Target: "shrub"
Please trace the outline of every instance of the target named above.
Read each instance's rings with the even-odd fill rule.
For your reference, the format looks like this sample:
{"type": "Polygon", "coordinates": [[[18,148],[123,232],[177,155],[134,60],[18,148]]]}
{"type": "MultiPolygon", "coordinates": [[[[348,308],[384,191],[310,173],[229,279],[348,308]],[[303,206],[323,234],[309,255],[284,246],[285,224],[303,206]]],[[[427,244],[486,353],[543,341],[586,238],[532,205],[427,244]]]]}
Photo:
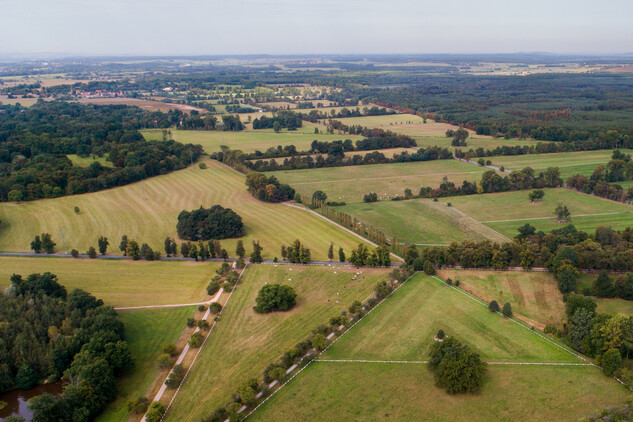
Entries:
{"type": "Polygon", "coordinates": [[[216,294],[219,291],[220,287],[220,282],[216,280],[213,280],[206,286],[207,294],[212,296],[216,294]]]}
{"type": "Polygon", "coordinates": [[[191,348],[197,348],[201,346],[203,342],[204,338],[202,334],[199,332],[195,332],[191,337],[188,342],[188,343],[191,348]]]}
{"type": "Polygon", "coordinates": [[[215,205],[208,209],[200,207],[198,210],[190,211],[183,211],[178,215],[177,231],[180,238],[193,241],[202,240],[231,238],[243,236],[245,233],[242,218],[232,210],[219,205],[215,205]]]}
{"type": "Polygon", "coordinates": [[[209,324],[207,320],[199,320],[197,323],[197,327],[201,330],[206,330],[209,328],[209,324]]]}
{"type": "Polygon", "coordinates": [[[147,411],[145,418],[147,422],[159,422],[162,418],[165,411],[164,405],[159,402],[152,402],[147,411]]]}
{"type": "Polygon", "coordinates": [[[492,300],[489,304],[489,306],[488,307],[491,312],[499,312],[500,310],[499,304],[498,304],[496,300],[492,300]]]}
{"type": "Polygon", "coordinates": [[[311,340],[311,343],[312,347],[318,350],[322,350],[326,347],[327,341],[324,335],[322,334],[315,334],[311,340]]]}
{"type": "Polygon", "coordinates": [[[453,280],[451,278],[447,278],[446,282],[448,283],[446,284],[453,285],[453,280]]]}
{"type": "Polygon", "coordinates": [[[458,286],[456,287],[460,286],[460,281],[461,280],[457,279],[455,281],[455,286],[458,286]]]}
{"type": "Polygon", "coordinates": [[[167,353],[168,354],[172,357],[175,357],[177,354],[178,356],[178,350],[175,344],[169,343],[163,349],[163,353],[167,353]]]}
{"type": "Polygon", "coordinates": [[[348,308],[350,314],[355,314],[360,310],[362,309],[362,304],[360,301],[356,300],[350,305],[349,310],[348,308]]]}
{"type": "Polygon", "coordinates": [[[204,304],[198,306],[198,310],[199,312],[203,312],[207,310],[207,308],[204,304]]]}
{"type": "Polygon", "coordinates": [[[195,325],[196,321],[194,318],[189,318],[187,321],[186,325],[189,327],[193,327],[195,325]]]}
{"type": "Polygon", "coordinates": [[[149,399],[145,397],[140,397],[136,400],[129,400],[127,403],[127,407],[130,412],[135,412],[133,413],[140,414],[145,413],[148,409],[149,403],[149,399]]]}
{"type": "Polygon", "coordinates": [[[176,365],[173,369],[165,383],[169,388],[177,388],[181,383],[185,375],[186,371],[182,365],[176,365]]]}
{"type": "Polygon", "coordinates": [[[72,249],[71,252],[71,256],[74,258],[78,258],[79,254],[79,253],[76,249],[72,249]]]}
{"type": "Polygon", "coordinates": [[[437,331],[436,338],[440,339],[440,340],[445,338],[445,334],[443,330],[441,329],[437,331]]]}
{"type": "Polygon", "coordinates": [[[172,363],[171,356],[170,354],[166,353],[162,353],[157,357],[157,361],[159,368],[164,369],[170,367],[172,363]]]}
{"type": "Polygon", "coordinates": [[[217,314],[222,310],[222,306],[218,303],[216,302],[209,304],[210,313],[213,314],[217,314]]]}
{"type": "Polygon", "coordinates": [[[200,162],[202,163],[198,163],[200,164],[198,165],[200,169],[207,169],[207,164],[203,162],[200,162]]]}
{"type": "Polygon", "coordinates": [[[503,307],[502,313],[505,317],[509,318],[512,317],[513,313],[511,305],[509,302],[506,302],[503,307]]]}
{"type": "Polygon", "coordinates": [[[97,252],[95,248],[91,246],[88,250],[87,253],[88,257],[92,259],[95,259],[97,256],[97,252]]]}
{"type": "Polygon", "coordinates": [[[274,311],[286,311],[292,308],[296,303],[296,293],[292,287],[287,285],[273,284],[268,284],[261,288],[256,299],[256,305],[253,309],[258,313],[266,313],[274,311]]]}
{"type": "Polygon", "coordinates": [[[618,349],[612,348],[605,352],[601,360],[602,365],[603,373],[608,376],[614,376],[619,370],[621,366],[622,362],[620,351],[618,349]]]}
{"type": "Polygon", "coordinates": [[[430,261],[425,261],[424,266],[424,272],[428,275],[430,276],[435,275],[436,271],[433,265],[430,261]]]}
{"type": "Polygon", "coordinates": [[[220,276],[221,276],[227,273],[231,269],[231,265],[226,262],[224,262],[219,269],[216,270],[216,273],[220,276]]]}

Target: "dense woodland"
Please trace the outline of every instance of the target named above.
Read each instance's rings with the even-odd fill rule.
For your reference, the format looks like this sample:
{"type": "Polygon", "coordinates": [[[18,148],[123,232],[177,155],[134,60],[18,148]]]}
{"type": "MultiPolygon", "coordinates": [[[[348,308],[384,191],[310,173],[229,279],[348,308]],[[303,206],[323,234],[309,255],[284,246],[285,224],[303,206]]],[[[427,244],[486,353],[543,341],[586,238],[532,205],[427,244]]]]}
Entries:
{"type": "Polygon", "coordinates": [[[61,396],[43,395],[33,399],[29,405],[36,422],[57,421],[86,421],[94,419],[116,395],[115,377],[124,374],[135,365],[125,340],[123,324],[117,320],[115,311],[88,293],[81,290],[74,290],[68,294],[65,288],[59,284],[54,273],[30,274],[25,280],[19,275],[11,276],[11,285],[0,299],[0,392],[15,388],[29,388],[45,380],[52,381],[63,379],[65,386],[61,396]]]}
{"type": "Polygon", "coordinates": [[[173,141],[146,142],[137,129],[148,127],[167,127],[171,124],[166,114],[147,112],[135,107],[82,105],[58,102],[43,102],[26,109],[16,106],[0,106],[0,201],[15,200],[29,200],[97,191],[130,183],[183,168],[201,155],[203,149],[199,145],[183,144],[173,141]],[[85,168],[74,166],[66,154],[76,154],[82,157],[104,156],[113,166],[108,167],[96,162],[85,168]]]}

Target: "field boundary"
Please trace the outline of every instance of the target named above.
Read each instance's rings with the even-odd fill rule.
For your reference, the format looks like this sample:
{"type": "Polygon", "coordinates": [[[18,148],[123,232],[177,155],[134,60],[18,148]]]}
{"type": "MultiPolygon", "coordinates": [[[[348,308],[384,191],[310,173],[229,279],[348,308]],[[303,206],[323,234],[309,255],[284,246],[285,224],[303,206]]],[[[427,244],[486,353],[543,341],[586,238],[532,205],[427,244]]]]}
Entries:
{"type": "Polygon", "coordinates": [[[456,208],[452,205],[451,208],[460,214],[470,219],[476,223],[488,229],[505,239],[509,242],[512,242],[512,239],[511,239],[497,231],[488,226],[472,217],[456,208]]]}
{"type": "MultiPolygon", "coordinates": [[[[389,364],[428,364],[430,361],[414,361],[392,360],[377,360],[355,359],[320,359],[318,358],[313,360],[316,362],[339,363],[366,363],[389,364]]],[[[514,362],[492,361],[489,362],[483,361],[490,365],[530,365],[553,366],[596,366],[590,363],[579,363],[557,362],[514,362]]]]}
{"type": "MultiPolygon", "coordinates": [[[[539,217],[529,218],[515,219],[497,220],[481,221],[482,224],[504,222],[525,221],[538,220],[555,219],[558,217],[539,217]]],[[[633,211],[624,211],[620,212],[600,213],[588,214],[572,215],[569,217],[573,218],[584,217],[599,216],[610,215],[629,214],[633,213],[633,211]]]]}

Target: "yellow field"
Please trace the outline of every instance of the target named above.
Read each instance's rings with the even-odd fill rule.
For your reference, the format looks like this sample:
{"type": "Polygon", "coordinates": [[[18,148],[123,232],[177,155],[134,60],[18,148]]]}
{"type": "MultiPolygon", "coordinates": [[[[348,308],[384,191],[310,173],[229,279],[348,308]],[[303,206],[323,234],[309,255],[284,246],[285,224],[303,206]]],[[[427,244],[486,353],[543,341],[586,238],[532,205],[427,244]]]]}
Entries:
{"type": "Polygon", "coordinates": [[[50,272],[58,276],[58,280],[69,292],[76,288],[82,289],[103,300],[107,305],[118,306],[134,306],[193,303],[207,300],[206,286],[221,264],[217,262],[169,261],[152,262],[125,260],[54,258],[24,257],[13,257],[1,256],[0,261],[0,289],[3,290],[10,285],[10,276],[15,273],[26,277],[28,274],[50,272]]]}
{"type": "Polygon", "coordinates": [[[131,106],[136,106],[149,111],[159,111],[166,112],[170,110],[180,110],[184,112],[188,112],[192,110],[196,110],[202,113],[206,113],[207,111],[203,109],[183,104],[176,104],[132,98],[119,97],[113,98],[98,98],[82,98],[77,102],[84,104],[94,104],[98,105],[115,104],[121,104],[131,106]]]}
{"type": "MultiPolygon", "coordinates": [[[[323,220],[305,211],[280,204],[263,203],[251,197],[246,191],[243,175],[213,160],[207,160],[208,169],[202,170],[196,165],[167,175],[155,177],[142,182],[95,193],[21,203],[0,203],[0,219],[2,226],[0,233],[0,251],[28,252],[33,237],[44,232],[51,233],[59,251],[66,252],[74,248],[84,253],[91,246],[96,246],[99,235],[107,236],[116,246],[124,233],[140,242],[147,242],[151,247],[162,251],[165,237],[170,236],[176,238],[177,215],[182,211],[219,204],[233,209],[243,218],[247,234],[243,240],[249,254],[252,240],[259,240],[264,249],[263,254],[267,259],[278,255],[282,244],[287,244],[298,238],[310,248],[314,259],[325,259],[330,241],[348,251],[358,243],[358,239],[323,220]],[[80,207],[80,214],[74,214],[74,206],[80,207]]],[[[230,255],[234,257],[236,238],[220,242],[230,255]]]]}

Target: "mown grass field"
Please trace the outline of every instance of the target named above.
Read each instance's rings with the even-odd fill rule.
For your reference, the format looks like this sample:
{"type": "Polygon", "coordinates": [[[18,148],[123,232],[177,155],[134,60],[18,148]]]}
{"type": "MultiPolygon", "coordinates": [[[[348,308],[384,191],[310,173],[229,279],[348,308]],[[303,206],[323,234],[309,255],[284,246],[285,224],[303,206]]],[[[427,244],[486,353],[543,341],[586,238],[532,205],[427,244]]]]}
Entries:
{"type": "Polygon", "coordinates": [[[427,359],[437,331],[442,328],[446,334],[457,338],[480,353],[483,360],[490,361],[523,362],[579,362],[580,360],[570,353],[538,336],[534,333],[512,321],[492,312],[465,294],[419,272],[375,310],[329,348],[323,355],[323,359],[423,360],[427,359]]]}
{"type": "Polygon", "coordinates": [[[124,260],[88,259],[24,257],[15,257],[1,256],[0,261],[0,290],[10,286],[10,276],[15,273],[26,277],[28,274],[50,272],[58,276],[58,281],[69,291],[76,288],[82,289],[103,300],[105,304],[115,306],[138,306],[202,302],[207,299],[206,286],[221,264],[216,262],[166,261],[153,262],[124,260]]]}
{"type": "Polygon", "coordinates": [[[433,375],[425,365],[315,362],[248,418],[254,421],[272,421],[291,420],[314,421],[330,420],[379,421],[389,420],[408,421],[537,421],[576,421],[605,407],[622,404],[630,393],[616,381],[603,375],[599,369],[593,367],[489,366],[486,380],[479,393],[450,395],[434,385],[433,375]]]}
{"type": "Polygon", "coordinates": [[[239,385],[249,378],[260,376],[269,363],[276,361],[288,349],[304,339],[319,324],[327,323],[330,317],[336,315],[356,300],[363,300],[372,292],[376,283],[385,278],[388,270],[384,269],[362,269],[362,275],[356,280],[350,279],[359,270],[349,267],[332,267],[272,265],[257,265],[248,267],[226,306],[220,321],[210,336],[195,365],[166,416],[164,421],[198,421],[226,403],[239,385]],[[297,293],[297,304],[291,311],[268,314],[256,314],[252,309],[259,289],[267,283],[279,283],[291,285],[297,293]]]}
{"type": "MultiPolygon", "coordinates": [[[[601,225],[610,227],[615,230],[624,230],[626,227],[633,226],[633,214],[626,214],[604,215],[580,217],[572,217],[571,222],[577,229],[591,234],[595,232],[596,227],[601,225]]],[[[552,230],[561,228],[565,225],[557,223],[555,219],[548,219],[544,220],[532,220],[508,222],[504,222],[486,223],[486,225],[499,232],[509,237],[513,237],[518,234],[517,229],[524,224],[528,223],[535,227],[537,231],[542,231],[546,233],[552,230]]]]}
{"type": "MultiPolygon", "coordinates": [[[[272,130],[246,130],[238,132],[210,131],[194,131],[170,129],[172,138],[180,142],[198,144],[202,145],[206,153],[212,153],[220,151],[220,145],[226,145],[232,149],[238,149],[248,153],[253,153],[257,150],[264,151],[271,147],[294,145],[300,151],[309,149],[311,144],[314,140],[329,141],[350,139],[354,141],[363,138],[359,136],[344,134],[314,134],[314,126],[307,127],[295,131],[276,133],[272,130]]],[[[144,130],[140,131],[147,140],[162,140],[162,130],[144,130]]],[[[324,128],[320,127],[319,131],[324,132],[324,128]]]]}
{"type": "MultiPolygon", "coordinates": [[[[498,167],[503,166],[509,170],[518,170],[528,167],[533,168],[537,174],[549,167],[559,167],[563,180],[575,174],[582,174],[586,176],[590,176],[598,165],[606,165],[611,158],[613,150],[599,150],[597,151],[584,151],[543,154],[535,154],[515,156],[507,156],[491,157],[493,165],[498,167]]],[[[622,149],[625,154],[631,154],[632,150],[622,149]]]]}
{"type": "MultiPolygon", "coordinates": [[[[456,130],[458,126],[442,123],[438,123],[429,118],[425,124],[423,118],[416,115],[402,113],[404,114],[397,114],[373,116],[352,117],[344,118],[334,118],[347,125],[359,125],[370,128],[379,128],[411,136],[421,136],[444,137],[447,130],[451,129],[456,130]]],[[[474,131],[469,131],[469,136],[485,138],[486,136],[476,135],[474,131]]]]}
{"type": "Polygon", "coordinates": [[[194,306],[187,307],[156,309],[149,309],[118,311],[120,320],[125,324],[125,338],[128,343],[130,351],[135,360],[135,366],[129,374],[118,380],[117,385],[118,396],[96,420],[102,422],[126,422],[130,414],[126,405],[127,401],[136,399],[145,394],[150,387],[155,381],[160,372],[167,372],[159,369],[155,359],[161,354],[164,346],[169,343],[175,344],[186,325],[186,320],[194,315],[194,306]]]}
{"type": "Polygon", "coordinates": [[[561,325],[566,320],[565,309],[562,295],[557,287],[557,282],[552,273],[546,272],[495,271],[459,270],[446,269],[437,272],[444,279],[460,280],[460,288],[470,292],[487,302],[495,299],[501,306],[508,301],[512,306],[513,312],[523,320],[542,329],[548,324],[561,325]]]}
{"type": "Polygon", "coordinates": [[[453,241],[475,240],[490,239],[497,242],[502,242],[507,240],[494,231],[461,214],[454,209],[441,202],[434,202],[428,198],[402,201],[381,201],[374,203],[354,203],[335,208],[338,210],[349,214],[371,226],[379,228],[390,238],[396,237],[401,241],[417,244],[449,244],[453,241]]]}
{"type": "MultiPolygon", "coordinates": [[[[311,250],[313,260],[325,259],[331,241],[348,251],[359,243],[358,239],[333,225],[305,211],[280,204],[265,203],[256,200],[247,193],[243,175],[213,160],[206,160],[207,169],[200,169],[197,165],[166,175],[155,177],[142,182],[95,193],[21,203],[0,203],[0,219],[2,226],[0,233],[0,251],[28,252],[33,237],[47,231],[57,243],[57,250],[63,252],[69,251],[74,248],[84,253],[90,246],[96,246],[99,235],[107,236],[112,245],[109,250],[114,254],[123,234],[141,243],[146,241],[152,248],[162,251],[165,237],[177,237],[176,226],[178,214],[183,210],[192,210],[201,206],[208,207],[217,204],[233,209],[242,217],[245,224],[246,234],[243,240],[248,254],[252,251],[251,241],[259,240],[263,249],[263,256],[268,259],[279,255],[281,244],[288,244],[298,238],[311,250]],[[74,206],[80,207],[80,214],[74,214],[74,206]]],[[[237,239],[221,240],[222,245],[233,257],[237,239]]]]}
{"type": "MultiPolygon", "coordinates": [[[[453,150],[460,149],[465,152],[469,151],[471,149],[475,150],[478,148],[491,149],[502,146],[529,146],[536,145],[542,141],[537,141],[529,139],[511,139],[507,140],[503,138],[493,138],[480,135],[473,135],[472,130],[470,136],[467,140],[467,146],[463,147],[455,147],[451,146],[452,138],[448,138],[445,136],[437,136],[413,135],[419,147],[439,146],[453,150]]],[[[489,158],[494,161],[495,156],[489,158]]]]}
{"type": "MultiPolygon", "coordinates": [[[[558,203],[567,205],[571,213],[573,221],[575,215],[579,215],[618,212],[624,213],[633,212],[633,207],[627,204],[612,201],[563,188],[544,189],[545,193],[543,200],[533,203],[528,198],[530,190],[443,198],[442,201],[450,202],[456,208],[481,222],[516,219],[530,219],[546,217],[555,217],[554,211],[558,203]]],[[[609,216],[601,216],[607,225],[609,216]]]]}
{"type": "Polygon", "coordinates": [[[75,154],[68,154],[67,156],[71,161],[73,165],[77,167],[86,167],[90,166],[94,162],[99,162],[102,166],[107,167],[113,167],[113,163],[106,160],[106,157],[91,156],[89,157],[81,157],[75,154]]]}
{"type": "Polygon", "coordinates": [[[412,190],[414,194],[418,193],[420,186],[438,187],[444,176],[460,186],[463,180],[478,181],[486,169],[456,160],[435,160],[422,162],[396,163],[297,170],[267,172],[268,175],[275,175],[279,180],[292,186],[303,196],[311,197],[313,192],[317,190],[322,190],[327,193],[329,201],[362,202],[364,195],[370,192],[376,192],[380,198],[389,198],[397,195],[404,196],[404,191],[407,187],[412,190]]]}
{"type": "MultiPolygon", "coordinates": [[[[409,154],[415,153],[417,150],[413,148],[391,148],[387,149],[376,150],[358,151],[349,151],[344,153],[345,157],[352,157],[356,155],[363,156],[371,153],[378,152],[382,153],[385,157],[389,158],[393,158],[394,155],[399,154],[406,152],[409,154]]],[[[248,161],[255,162],[261,160],[269,162],[271,159],[281,165],[289,157],[279,157],[275,158],[267,158],[253,159],[248,161]]],[[[314,160],[321,154],[310,154],[314,160]]],[[[328,154],[323,154],[324,159],[328,154]]]]}

